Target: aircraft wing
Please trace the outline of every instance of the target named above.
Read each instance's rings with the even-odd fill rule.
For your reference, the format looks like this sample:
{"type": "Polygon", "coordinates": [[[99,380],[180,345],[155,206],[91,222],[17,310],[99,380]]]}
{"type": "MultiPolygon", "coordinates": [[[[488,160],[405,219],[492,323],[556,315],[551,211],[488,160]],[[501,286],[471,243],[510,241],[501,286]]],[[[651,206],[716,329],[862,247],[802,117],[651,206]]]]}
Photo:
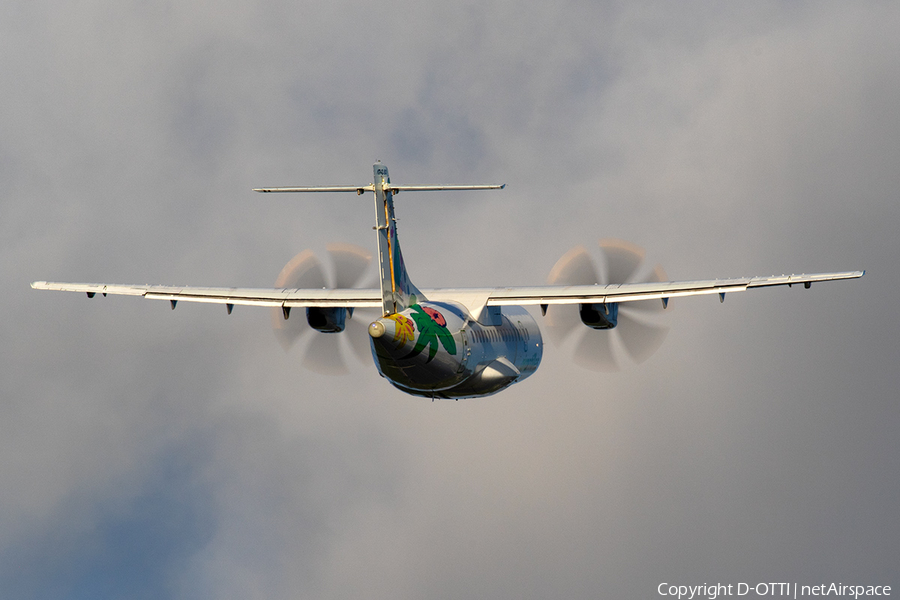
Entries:
{"type": "Polygon", "coordinates": [[[551,286],[453,289],[427,289],[422,291],[429,300],[436,301],[456,300],[467,306],[473,315],[480,315],[485,306],[524,305],[580,304],[614,302],[618,303],[656,299],[666,302],[673,297],[712,294],[719,294],[724,301],[724,294],[765,287],[803,285],[808,288],[813,283],[858,278],[864,275],[865,271],[843,272],[691,281],[636,283],[598,285],[551,286]]]}
{"type": "Polygon", "coordinates": [[[106,295],[130,295],[153,299],[167,299],[174,303],[180,301],[214,303],[230,305],[246,305],[284,307],[381,307],[381,291],[377,289],[290,289],[268,288],[230,288],[142,285],[131,285],[92,283],[61,283],[40,281],[31,283],[32,288],[46,290],[81,292],[91,297],[97,294],[106,295]]]}
{"type": "MultiPolygon", "coordinates": [[[[422,289],[423,296],[432,301],[453,301],[463,303],[476,319],[486,306],[521,305],[578,304],[613,302],[625,302],[660,299],[666,302],[673,297],[712,294],[723,294],[756,288],[802,284],[806,287],[819,282],[858,278],[865,274],[864,270],[844,272],[675,282],[661,282],[595,285],[479,288],[448,288],[422,289]]],[[[86,293],[90,298],[97,294],[127,295],[138,296],[150,299],[166,299],[173,303],[180,301],[214,303],[230,305],[246,305],[276,307],[382,307],[381,291],[377,289],[290,289],[268,288],[232,288],[84,283],[62,283],[37,281],[30,285],[36,289],[86,293]]]]}

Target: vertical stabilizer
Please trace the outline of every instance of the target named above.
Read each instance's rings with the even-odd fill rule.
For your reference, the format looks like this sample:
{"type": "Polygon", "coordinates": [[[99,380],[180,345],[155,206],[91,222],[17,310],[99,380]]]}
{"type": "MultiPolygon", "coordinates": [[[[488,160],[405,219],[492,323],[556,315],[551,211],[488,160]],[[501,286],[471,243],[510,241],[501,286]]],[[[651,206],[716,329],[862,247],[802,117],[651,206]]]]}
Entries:
{"type": "Polygon", "coordinates": [[[412,284],[406,270],[397,234],[393,203],[393,194],[387,167],[379,162],[373,166],[377,239],[383,310],[384,315],[396,313],[423,299],[421,292],[412,284]]]}
{"type": "Polygon", "coordinates": [[[374,182],[368,185],[348,186],[255,188],[255,192],[355,192],[360,195],[367,191],[373,191],[375,196],[376,227],[382,296],[383,315],[387,315],[399,312],[420,301],[425,299],[421,292],[412,284],[406,271],[397,235],[393,203],[393,195],[400,191],[472,190],[495,189],[503,189],[506,185],[427,185],[399,186],[391,184],[387,167],[378,162],[373,166],[374,182]]]}

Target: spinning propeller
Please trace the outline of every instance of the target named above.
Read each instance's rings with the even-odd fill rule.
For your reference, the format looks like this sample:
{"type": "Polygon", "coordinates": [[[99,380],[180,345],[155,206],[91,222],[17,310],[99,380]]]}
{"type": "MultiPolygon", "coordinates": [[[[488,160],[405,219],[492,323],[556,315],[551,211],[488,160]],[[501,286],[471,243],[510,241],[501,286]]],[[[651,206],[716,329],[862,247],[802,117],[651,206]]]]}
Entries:
{"type": "MultiPolygon", "coordinates": [[[[669,329],[659,323],[659,315],[666,306],[659,300],[619,303],[617,322],[614,328],[597,330],[587,327],[579,317],[579,305],[553,305],[548,308],[546,324],[548,337],[559,347],[570,338],[574,338],[574,361],[582,366],[596,371],[616,371],[622,368],[623,357],[627,357],[633,362],[641,363],[658,349],[669,329]]],[[[613,284],[667,281],[667,276],[660,265],[651,270],[643,267],[645,253],[643,249],[623,240],[606,239],[599,242],[602,258],[599,274],[595,262],[586,248],[580,245],[573,248],[560,258],[548,276],[548,283],[554,285],[572,285],[613,284]]]]}
{"type": "MultiPolygon", "coordinates": [[[[271,308],[271,317],[274,333],[286,352],[301,338],[309,339],[302,362],[303,366],[319,373],[333,375],[348,373],[348,369],[341,350],[342,338],[346,340],[355,355],[364,362],[371,357],[367,325],[373,319],[364,317],[365,309],[347,310],[344,332],[338,333],[322,333],[309,326],[305,310],[294,310],[286,320],[280,307],[271,308]]],[[[362,248],[351,244],[328,244],[326,249],[330,258],[333,287],[328,285],[328,280],[320,262],[312,251],[307,249],[299,253],[285,265],[275,282],[275,287],[284,289],[343,288],[359,287],[365,278],[366,271],[371,261],[371,254],[362,248]]]]}

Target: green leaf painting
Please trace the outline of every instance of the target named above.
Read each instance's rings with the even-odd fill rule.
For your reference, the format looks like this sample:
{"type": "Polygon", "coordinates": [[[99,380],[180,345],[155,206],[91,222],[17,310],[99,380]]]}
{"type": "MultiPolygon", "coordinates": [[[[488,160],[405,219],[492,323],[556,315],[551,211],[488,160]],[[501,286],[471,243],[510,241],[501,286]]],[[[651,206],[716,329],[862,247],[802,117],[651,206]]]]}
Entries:
{"type": "Polygon", "coordinates": [[[426,362],[430,362],[436,355],[439,342],[449,354],[455,355],[457,351],[455,341],[446,326],[446,320],[440,312],[432,308],[415,304],[410,307],[412,312],[411,316],[414,321],[419,332],[419,335],[413,350],[403,358],[410,358],[419,354],[427,347],[429,355],[426,362]]]}

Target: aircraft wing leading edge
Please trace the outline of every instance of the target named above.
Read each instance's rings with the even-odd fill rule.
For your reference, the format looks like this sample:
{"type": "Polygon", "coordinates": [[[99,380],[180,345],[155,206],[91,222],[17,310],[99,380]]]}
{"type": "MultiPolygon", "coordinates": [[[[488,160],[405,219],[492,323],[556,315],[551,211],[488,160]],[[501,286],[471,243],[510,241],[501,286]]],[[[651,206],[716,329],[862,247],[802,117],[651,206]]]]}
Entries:
{"type": "MultiPolygon", "coordinates": [[[[465,305],[477,319],[485,306],[570,304],[616,302],[616,303],[697,295],[730,293],[765,287],[803,285],[808,287],[813,283],[858,278],[864,275],[865,271],[844,272],[710,280],[594,285],[481,288],[439,288],[422,290],[423,296],[432,301],[455,301],[465,305]]],[[[308,289],[240,288],[43,282],[39,281],[30,285],[36,289],[86,293],[90,298],[97,294],[130,295],[153,299],[239,305],[298,307],[381,307],[381,291],[377,289],[308,289]]]]}
{"type": "Polygon", "coordinates": [[[843,272],[726,279],[673,282],[658,282],[598,285],[550,286],[523,288],[503,288],[491,291],[487,304],[491,306],[513,304],[517,305],[593,303],[612,302],[617,303],[697,295],[730,293],[756,288],[801,285],[808,287],[813,283],[858,278],[864,275],[865,271],[843,272]]]}
{"type": "Polygon", "coordinates": [[[226,288],[206,287],[79,283],[33,282],[30,286],[35,289],[86,293],[90,298],[97,294],[106,295],[125,295],[140,296],[150,299],[167,299],[171,301],[181,301],[241,305],[300,307],[381,307],[381,291],[376,289],[290,289],[268,288],[226,288]]]}

